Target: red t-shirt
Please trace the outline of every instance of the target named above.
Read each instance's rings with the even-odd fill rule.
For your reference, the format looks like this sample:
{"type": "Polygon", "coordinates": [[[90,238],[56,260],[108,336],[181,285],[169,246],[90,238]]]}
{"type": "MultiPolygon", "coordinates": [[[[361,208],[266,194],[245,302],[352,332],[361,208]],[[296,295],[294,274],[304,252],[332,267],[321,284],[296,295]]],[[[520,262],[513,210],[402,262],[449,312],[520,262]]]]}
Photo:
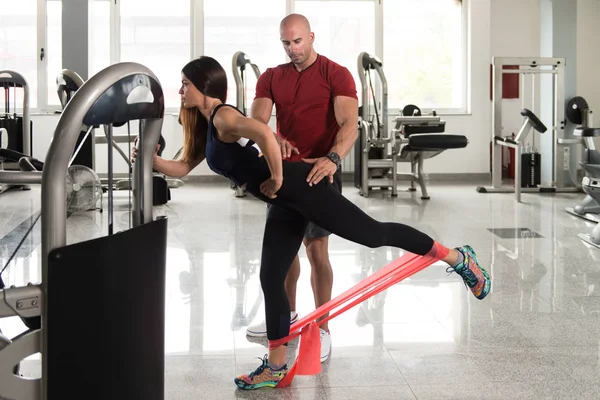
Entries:
{"type": "Polygon", "coordinates": [[[345,96],[357,99],[357,95],[355,82],[349,70],[319,54],[316,60],[310,67],[299,73],[291,62],[267,69],[260,77],[257,82],[255,99],[264,97],[272,100],[276,108],[277,126],[277,134],[286,139],[299,150],[300,154],[291,153],[290,161],[299,161],[303,158],[313,158],[325,156],[330,150],[340,128],[335,117],[333,102],[335,96],[345,96]]]}

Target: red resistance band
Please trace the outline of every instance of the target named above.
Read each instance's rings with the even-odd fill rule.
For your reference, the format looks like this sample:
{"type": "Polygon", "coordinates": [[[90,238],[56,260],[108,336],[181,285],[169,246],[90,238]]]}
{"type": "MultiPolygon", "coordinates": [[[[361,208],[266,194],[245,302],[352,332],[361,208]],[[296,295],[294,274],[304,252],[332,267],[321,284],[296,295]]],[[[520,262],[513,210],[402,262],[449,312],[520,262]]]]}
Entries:
{"type": "MultiPolygon", "coordinates": [[[[295,323],[290,328],[290,333],[287,337],[269,342],[269,349],[273,349],[283,345],[296,337],[301,336],[300,343],[300,351],[294,364],[285,377],[277,384],[278,388],[290,386],[295,375],[314,375],[321,372],[320,351],[320,331],[317,325],[320,325],[395,284],[426,268],[441,259],[428,254],[424,256],[407,253],[383,268],[376,273],[363,280],[350,289],[328,302],[295,323]],[[353,301],[321,321],[316,323],[316,319],[326,314],[349,300],[353,301]]],[[[435,255],[439,257],[440,253],[435,255]]]]}

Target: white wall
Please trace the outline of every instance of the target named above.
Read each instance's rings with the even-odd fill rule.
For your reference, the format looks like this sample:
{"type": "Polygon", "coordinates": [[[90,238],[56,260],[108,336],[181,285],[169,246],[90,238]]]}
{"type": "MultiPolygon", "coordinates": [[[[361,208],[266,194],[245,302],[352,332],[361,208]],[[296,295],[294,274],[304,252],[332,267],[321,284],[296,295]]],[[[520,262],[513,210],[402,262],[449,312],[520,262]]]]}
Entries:
{"type": "MultiPolygon", "coordinates": [[[[491,0],[491,57],[540,57],[540,5],[539,0],[491,0]]],[[[517,134],[522,124],[522,119],[520,112],[523,108],[527,108],[539,115],[539,100],[537,95],[534,103],[532,95],[532,80],[526,78],[524,90],[519,89],[520,93],[519,99],[502,99],[502,123],[503,129],[502,136],[508,136],[513,133],[517,134]]],[[[539,139],[533,135],[533,145],[539,144],[539,139]]],[[[535,87],[539,90],[538,80],[535,87]]]]}
{"type": "Polygon", "coordinates": [[[32,115],[31,118],[33,124],[32,133],[32,156],[43,161],[50,145],[57,123],[59,119],[59,115],[52,114],[50,115],[32,115]]]}

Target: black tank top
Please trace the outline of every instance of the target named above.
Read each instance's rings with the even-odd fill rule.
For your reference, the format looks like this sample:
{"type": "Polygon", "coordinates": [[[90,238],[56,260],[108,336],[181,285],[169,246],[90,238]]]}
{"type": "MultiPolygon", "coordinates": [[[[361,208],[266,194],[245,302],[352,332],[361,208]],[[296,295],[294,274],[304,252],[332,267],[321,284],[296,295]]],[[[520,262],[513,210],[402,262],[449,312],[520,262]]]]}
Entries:
{"type": "Polygon", "coordinates": [[[214,116],[219,109],[224,106],[229,106],[235,109],[242,114],[240,110],[233,106],[228,104],[220,104],[214,110],[209,119],[206,143],[205,158],[210,169],[216,173],[229,179],[239,186],[246,184],[260,184],[270,176],[270,172],[268,166],[264,157],[259,157],[259,151],[253,146],[254,142],[250,141],[244,146],[238,142],[230,143],[223,142],[218,138],[218,134],[213,122],[214,116]]]}

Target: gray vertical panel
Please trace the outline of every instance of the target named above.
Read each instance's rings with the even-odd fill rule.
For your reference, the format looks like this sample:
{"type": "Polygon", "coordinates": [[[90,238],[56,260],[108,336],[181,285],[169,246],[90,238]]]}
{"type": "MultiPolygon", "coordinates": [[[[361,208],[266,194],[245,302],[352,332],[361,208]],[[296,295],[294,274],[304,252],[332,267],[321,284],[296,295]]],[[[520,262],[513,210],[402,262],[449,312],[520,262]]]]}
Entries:
{"type": "MultiPolygon", "coordinates": [[[[541,0],[540,5],[540,14],[541,41],[540,45],[542,57],[554,57],[559,55],[554,53],[553,42],[553,17],[552,0],[541,0]]],[[[554,76],[541,75],[540,78],[540,119],[549,125],[554,116],[554,105],[552,88],[554,76]]],[[[540,135],[540,144],[538,150],[542,156],[542,165],[545,165],[552,160],[552,146],[551,131],[544,134],[540,135]]],[[[541,175],[541,179],[542,183],[550,183],[553,178],[551,168],[542,168],[541,175]]],[[[567,60],[568,65],[571,60],[567,60]]]]}
{"type": "MultiPolygon", "coordinates": [[[[570,98],[576,95],[577,71],[577,2],[569,0],[541,0],[540,4],[541,32],[541,57],[566,57],[564,88],[564,104],[559,105],[563,110],[570,98]]],[[[552,179],[550,168],[545,167],[551,165],[553,150],[557,152],[555,159],[557,163],[557,174],[562,174],[557,180],[562,180],[566,186],[573,186],[568,171],[563,170],[565,146],[558,146],[554,144],[551,136],[548,132],[541,136],[541,143],[539,151],[542,155],[542,182],[546,182],[552,179]]],[[[541,85],[540,100],[541,109],[540,116],[543,121],[553,121],[552,104],[553,98],[551,77],[542,77],[541,85]]],[[[570,168],[574,171],[577,167],[578,155],[580,148],[576,146],[571,146],[570,161],[570,168]]],[[[568,123],[566,129],[557,134],[565,138],[573,138],[573,125],[568,123]]],[[[558,127],[562,126],[558,121],[558,127]]]]}
{"type": "MultiPolygon", "coordinates": [[[[565,69],[564,100],[563,111],[569,99],[577,95],[576,91],[577,85],[577,2],[569,0],[553,0],[553,48],[555,53],[560,54],[567,59],[567,65],[565,69]]],[[[576,170],[577,167],[578,155],[580,148],[576,146],[571,146],[569,165],[570,170],[576,170]]],[[[556,158],[560,163],[558,171],[563,171],[564,155],[564,145],[558,148],[560,155],[556,158]]],[[[568,138],[573,138],[573,124],[567,124],[563,137],[568,138]]],[[[570,179],[568,171],[564,171],[563,177],[565,186],[573,186],[570,179]]]]}
{"type": "MultiPolygon", "coordinates": [[[[72,70],[76,72],[82,77],[85,82],[88,78],[88,16],[89,0],[62,0],[62,68],[72,70]]],[[[56,70],[56,75],[60,72],[56,70]]]]}
{"type": "MultiPolygon", "coordinates": [[[[553,7],[552,0],[541,0],[540,4],[541,50],[541,57],[552,57],[557,56],[553,50],[553,7]]],[[[542,75],[540,78],[540,111],[539,116],[542,121],[548,122],[553,120],[553,111],[554,107],[552,86],[554,77],[542,75]]],[[[544,166],[551,161],[552,147],[551,131],[540,135],[540,144],[538,150],[542,155],[542,163],[544,166]]],[[[553,178],[551,168],[542,168],[541,175],[541,183],[549,183],[553,178]]],[[[567,60],[567,65],[570,61],[571,60],[567,60]]]]}

